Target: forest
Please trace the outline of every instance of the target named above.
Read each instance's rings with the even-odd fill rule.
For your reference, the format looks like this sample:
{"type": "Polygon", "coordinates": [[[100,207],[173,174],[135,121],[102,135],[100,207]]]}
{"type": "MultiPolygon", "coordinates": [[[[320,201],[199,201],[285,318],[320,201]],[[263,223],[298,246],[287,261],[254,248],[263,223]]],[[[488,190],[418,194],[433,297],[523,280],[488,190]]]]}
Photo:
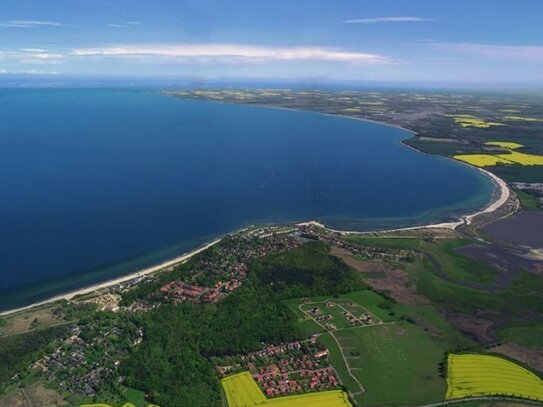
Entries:
{"type": "Polygon", "coordinates": [[[251,352],[261,348],[263,342],[276,343],[301,339],[302,335],[297,326],[296,316],[281,300],[288,298],[316,295],[335,295],[361,288],[362,284],[356,273],[340,261],[329,255],[327,246],[320,242],[310,242],[295,250],[254,260],[251,264],[248,280],[242,288],[217,305],[179,304],[165,304],[143,316],[142,324],[145,334],[145,339],[124,364],[123,369],[128,386],[144,390],[152,401],[163,406],[177,405],[204,406],[221,406],[221,396],[218,379],[210,361],[211,357],[251,352]]]}

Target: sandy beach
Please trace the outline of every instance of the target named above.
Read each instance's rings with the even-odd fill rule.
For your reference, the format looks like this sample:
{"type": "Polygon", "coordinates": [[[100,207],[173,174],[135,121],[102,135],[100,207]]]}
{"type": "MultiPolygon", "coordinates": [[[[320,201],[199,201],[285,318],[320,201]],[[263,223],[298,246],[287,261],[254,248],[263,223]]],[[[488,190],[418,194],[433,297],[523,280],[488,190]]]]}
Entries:
{"type": "MultiPolygon", "coordinates": [[[[217,239],[205,245],[190,252],[158,264],[118,278],[63,294],[58,295],[50,298],[27,306],[0,312],[0,316],[3,316],[18,312],[61,300],[70,300],[79,295],[86,294],[101,289],[109,287],[147,275],[181,263],[185,262],[195,255],[211,247],[221,241],[221,239],[217,239]]],[[[454,229],[463,224],[470,224],[474,218],[480,215],[493,212],[503,205],[509,199],[510,193],[509,187],[502,179],[491,173],[481,168],[476,168],[495,182],[499,190],[496,199],[483,209],[475,213],[461,217],[457,222],[447,222],[403,228],[383,230],[377,232],[388,232],[439,228],[454,229]]],[[[321,223],[313,220],[299,223],[296,225],[313,225],[321,227],[334,232],[346,235],[353,234],[362,234],[375,233],[375,231],[349,231],[332,229],[321,223]]]]}
{"type": "Polygon", "coordinates": [[[192,251],[161,263],[118,278],[63,294],[58,295],[50,298],[27,306],[0,312],[0,316],[3,316],[61,300],[71,300],[76,296],[89,293],[101,289],[117,285],[130,280],[160,271],[166,268],[183,263],[199,253],[208,249],[221,241],[221,239],[217,239],[209,243],[192,251]]]}
{"type": "MultiPolygon", "coordinates": [[[[217,239],[199,248],[167,261],[161,263],[115,279],[55,296],[45,300],[19,308],[4,311],[0,311],[0,316],[8,315],[20,311],[29,309],[46,304],[61,300],[70,300],[79,295],[86,294],[101,289],[109,287],[147,275],[184,262],[199,253],[218,243],[222,239],[217,239]]],[[[471,166],[462,162],[461,164],[467,165],[480,171],[489,178],[496,184],[498,191],[494,195],[496,199],[483,209],[475,213],[463,216],[456,221],[439,223],[378,231],[376,232],[386,232],[444,228],[449,229],[454,229],[463,224],[470,224],[474,218],[482,214],[493,212],[504,204],[509,199],[510,191],[506,183],[501,179],[495,175],[481,168],[471,166]]],[[[369,122],[400,129],[412,135],[417,134],[411,130],[396,125],[383,122],[379,122],[367,119],[348,116],[317,112],[311,112],[316,114],[340,117],[353,120],[369,122]]],[[[312,224],[340,234],[363,234],[374,233],[377,231],[351,231],[332,229],[323,224],[313,220],[299,223],[297,225],[307,225],[312,224]]],[[[256,107],[295,111],[299,111],[299,109],[295,109],[279,107],[254,105],[256,107]]],[[[421,154],[427,154],[403,143],[403,146],[413,149],[421,154]]],[[[223,101],[218,103],[229,103],[223,101]]]]}

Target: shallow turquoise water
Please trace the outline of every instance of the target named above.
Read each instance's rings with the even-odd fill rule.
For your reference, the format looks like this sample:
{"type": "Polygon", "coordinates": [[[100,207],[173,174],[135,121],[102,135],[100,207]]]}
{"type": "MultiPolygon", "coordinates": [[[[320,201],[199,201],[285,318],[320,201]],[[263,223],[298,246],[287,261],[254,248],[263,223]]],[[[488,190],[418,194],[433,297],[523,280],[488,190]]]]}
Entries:
{"type": "Polygon", "coordinates": [[[0,309],[23,305],[62,292],[117,276],[184,252],[214,237],[249,224],[317,219],[333,227],[363,230],[406,226],[444,220],[472,211],[489,201],[494,185],[477,171],[446,159],[421,154],[400,144],[400,140],[409,136],[406,131],[377,124],[310,113],[177,99],[157,92],[126,90],[28,90],[0,90],[0,283],[0,309]]]}

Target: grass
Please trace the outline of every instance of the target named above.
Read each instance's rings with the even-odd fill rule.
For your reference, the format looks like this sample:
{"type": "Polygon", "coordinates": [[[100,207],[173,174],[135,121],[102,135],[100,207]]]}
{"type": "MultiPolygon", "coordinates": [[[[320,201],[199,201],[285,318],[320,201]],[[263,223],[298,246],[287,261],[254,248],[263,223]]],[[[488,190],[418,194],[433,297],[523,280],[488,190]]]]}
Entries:
{"type": "Polygon", "coordinates": [[[538,200],[536,196],[527,192],[519,190],[515,190],[515,193],[520,202],[522,208],[526,210],[535,210],[540,209],[538,200]]]}
{"type": "Polygon", "coordinates": [[[520,271],[515,278],[506,289],[499,291],[499,295],[466,286],[460,284],[461,280],[487,283],[494,279],[496,271],[489,266],[456,253],[454,248],[470,241],[463,239],[449,239],[432,243],[426,242],[421,239],[411,239],[368,237],[349,237],[348,241],[366,246],[396,248],[408,248],[425,250],[433,255],[442,265],[442,270],[451,277],[459,282],[453,283],[445,280],[438,276],[433,265],[426,259],[417,259],[412,263],[403,263],[399,266],[405,269],[409,275],[410,281],[416,284],[418,292],[426,297],[435,304],[453,310],[468,314],[480,309],[500,311],[510,314],[521,315],[526,312],[543,312],[543,280],[526,271],[520,271]]]}
{"type": "MultiPolygon", "coordinates": [[[[426,242],[422,239],[416,239],[360,237],[350,237],[348,241],[365,246],[395,249],[408,249],[421,250],[432,255],[441,265],[443,272],[452,278],[460,280],[486,284],[494,282],[499,272],[495,269],[482,262],[474,260],[460,254],[456,253],[456,249],[472,242],[470,240],[458,238],[456,239],[449,239],[433,242],[426,242]]],[[[405,264],[401,264],[399,268],[405,268],[405,264]]]]}
{"type": "Polygon", "coordinates": [[[488,170],[499,176],[499,177],[508,182],[524,182],[539,183],[543,178],[543,166],[522,166],[518,165],[514,166],[502,165],[498,165],[500,166],[489,167],[488,170]]]}
{"type": "Polygon", "coordinates": [[[64,323],[65,321],[56,317],[53,313],[53,310],[59,306],[48,304],[43,306],[19,312],[3,317],[0,323],[0,336],[5,336],[23,333],[38,329],[43,329],[64,323]]]}
{"type": "Polygon", "coordinates": [[[454,399],[470,397],[493,396],[503,395],[534,400],[543,401],[543,381],[533,373],[517,364],[497,356],[466,354],[461,355],[451,354],[448,359],[448,387],[446,399],[454,399]]]}
{"type": "Polygon", "coordinates": [[[366,392],[354,398],[359,405],[370,406],[411,405],[442,401],[446,388],[445,380],[439,376],[439,364],[443,358],[445,349],[438,342],[433,340],[421,329],[416,325],[404,322],[398,322],[393,324],[379,325],[365,328],[349,329],[338,332],[336,335],[347,357],[358,357],[358,359],[348,359],[353,374],[361,381],[365,388],[366,392]]]}
{"type": "Polygon", "coordinates": [[[145,399],[145,393],[142,391],[135,389],[127,387],[123,387],[123,395],[124,399],[133,404],[137,407],[144,407],[149,405],[149,404],[145,399]]]}
{"type": "Polygon", "coordinates": [[[151,404],[145,400],[145,393],[139,390],[122,386],[122,394],[125,401],[121,404],[114,404],[114,405],[102,403],[90,404],[83,404],[79,407],[111,407],[115,406],[126,407],[160,407],[153,404],[151,404]]]}
{"type": "MultiPolygon", "coordinates": [[[[350,293],[342,294],[336,297],[326,296],[314,296],[307,298],[311,302],[323,302],[328,299],[332,299],[332,301],[343,300],[351,300],[365,308],[384,322],[394,320],[388,314],[389,311],[381,308],[380,305],[387,300],[382,296],[370,290],[362,290],[360,291],[355,291],[350,293]]],[[[299,324],[305,325],[304,333],[317,333],[322,331],[322,328],[314,322],[304,318],[304,314],[298,309],[299,305],[304,303],[304,299],[297,298],[293,299],[285,300],[285,302],[295,313],[299,318],[299,324]]],[[[328,310],[328,308],[323,308],[323,310],[328,310]]]]}
{"type": "Polygon", "coordinates": [[[530,348],[539,349],[543,348],[543,322],[535,322],[529,323],[522,323],[512,324],[503,328],[498,331],[498,335],[503,342],[513,342],[519,345],[528,347],[530,348]]]}
{"type": "Polygon", "coordinates": [[[221,380],[221,384],[225,393],[228,407],[247,407],[260,406],[264,405],[268,407],[295,407],[305,405],[315,407],[352,407],[345,392],[338,390],[311,393],[267,399],[256,383],[248,372],[244,372],[226,377],[221,380]]]}
{"type": "Polygon", "coordinates": [[[423,304],[413,305],[393,304],[392,309],[398,317],[404,319],[408,318],[412,320],[425,331],[435,340],[440,341],[445,348],[450,351],[460,349],[464,349],[473,345],[472,341],[463,335],[441,316],[435,306],[423,304]]]}
{"type": "MultiPolygon", "coordinates": [[[[342,383],[353,395],[357,405],[372,406],[410,405],[443,400],[446,388],[446,382],[439,374],[439,366],[444,354],[453,349],[467,346],[467,340],[451,326],[440,317],[436,309],[430,305],[410,306],[390,302],[380,295],[369,290],[363,290],[341,295],[330,300],[335,302],[352,301],[367,309],[383,321],[383,325],[352,327],[324,333],[322,328],[315,324],[310,326],[298,309],[298,305],[303,304],[303,299],[286,301],[299,317],[300,326],[304,325],[306,334],[321,333],[318,340],[330,350],[330,362],[336,371],[342,383]],[[362,383],[366,391],[358,394],[360,387],[351,374],[362,383]],[[416,323],[410,323],[400,319],[412,319],[416,323]],[[343,359],[341,349],[347,360],[343,359]]],[[[314,297],[311,301],[324,301],[326,297],[314,297]]],[[[329,307],[322,310],[328,312],[329,307]]]]}

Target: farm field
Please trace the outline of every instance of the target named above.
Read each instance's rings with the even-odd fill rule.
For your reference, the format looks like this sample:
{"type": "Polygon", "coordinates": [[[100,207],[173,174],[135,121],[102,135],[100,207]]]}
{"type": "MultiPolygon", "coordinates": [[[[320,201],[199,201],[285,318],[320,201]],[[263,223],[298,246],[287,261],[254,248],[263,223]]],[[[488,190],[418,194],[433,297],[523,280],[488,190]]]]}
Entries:
{"type": "Polygon", "coordinates": [[[315,407],[353,407],[349,401],[346,393],[340,390],[325,391],[292,396],[281,397],[270,399],[266,398],[256,383],[248,372],[242,372],[222,379],[221,383],[227,399],[228,407],[251,407],[255,406],[278,407],[295,407],[305,405],[315,407]]]}
{"type": "Polygon", "coordinates": [[[501,123],[485,121],[485,120],[478,118],[472,115],[466,114],[460,115],[451,115],[454,119],[455,123],[457,123],[463,127],[487,128],[494,126],[503,126],[503,124],[501,123]]]}
{"type": "MultiPolygon", "coordinates": [[[[436,401],[442,400],[446,390],[446,381],[439,376],[439,365],[443,358],[443,354],[450,345],[437,338],[433,338],[419,326],[399,319],[405,312],[407,307],[390,303],[383,297],[369,290],[364,290],[341,295],[337,298],[321,297],[286,301],[299,317],[299,324],[307,334],[320,334],[318,340],[330,350],[330,362],[358,405],[371,406],[402,405],[422,403],[427,400],[436,401]],[[350,304],[349,310],[356,309],[367,310],[375,316],[373,324],[353,326],[335,322],[336,329],[320,326],[316,320],[324,315],[333,315],[332,321],[345,319],[339,306],[350,304]],[[314,316],[310,312],[316,308],[320,309],[314,316]],[[389,383],[395,383],[392,389],[389,383]]],[[[438,317],[430,307],[426,306],[412,312],[412,316],[428,324],[436,325],[432,332],[449,332],[452,328],[438,317]]]]}
{"type": "MultiPolygon", "coordinates": [[[[431,339],[419,328],[415,325],[403,322],[399,322],[378,326],[344,330],[335,335],[347,359],[351,373],[363,384],[365,392],[354,396],[359,405],[367,406],[412,405],[428,402],[437,402],[442,400],[446,387],[445,380],[439,376],[439,366],[445,350],[438,342],[431,339]],[[394,386],[389,385],[394,382],[394,386]]],[[[321,342],[328,342],[327,337],[323,335],[321,342]]],[[[337,369],[341,377],[341,369],[337,369]]]]}
{"type": "Polygon", "coordinates": [[[446,395],[446,399],[500,395],[543,401],[543,381],[533,373],[517,364],[496,356],[468,354],[459,355],[451,353],[448,358],[448,389],[446,395]]]}
{"type": "Polygon", "coordinates": [[[492,141],[484,143],[487,145],[496,146],[509,150],[507,154],[466,154],[454,155],[453,158],[479,167],[483,167],[501,165],[517,165],[526,166],[543,165],[543,156],[539,155],[523,153],[514,150],[523,147],[523,145],[515,142],[509,142],[492,141]]]}
{"type": "Polygon", "coordinates": [[[463,154],[453,156],[454,159],[465,162],[472,165],[479,167],[483,167],[501,165],[512,165],[515,163],[499,155],[481,154],[463,154]]]}

